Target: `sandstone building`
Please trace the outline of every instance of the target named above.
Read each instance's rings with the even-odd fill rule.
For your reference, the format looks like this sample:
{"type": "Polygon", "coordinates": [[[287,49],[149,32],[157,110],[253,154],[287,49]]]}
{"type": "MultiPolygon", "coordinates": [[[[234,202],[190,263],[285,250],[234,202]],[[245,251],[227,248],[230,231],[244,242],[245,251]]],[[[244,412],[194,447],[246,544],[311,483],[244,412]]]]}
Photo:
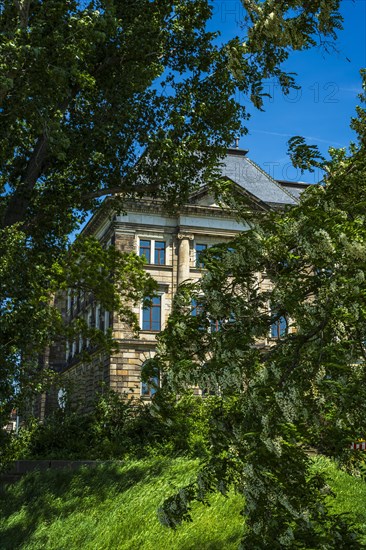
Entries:
{"type": "MultiPolygon", "coordinates": [[[[75,397],[83,406],[90,403],[103,382],[107,387],[126,395],[150,399],[154,387],[141,382],[141,368],[144,362],[154,354],[156,334],[164,328],[171,309],[172,299],[179,284],[187,280],[200,278],[203,268],[199,254],[208,247],[229,240],[239,232],[248,229],[248,225],[236,221],[229,209],[218,206],[206,188],[201,188],[176,215],[169,215],[158,204],[147,199],[128,203],[126,215],[106,214],[105,210],[96,213],[83,230],[83,234],[94,235],[102,242],[127,252],[134,251],[147,259],[146,269],[159,285],[159,295],[153,299],[151,307],[138,310],[141,330],[137,338],[113,313],[102,311],[99,305],[89,301],[86,297],[69,296],[60,305],[64,308],[66,319],[79,314],[96,327],[105,330],[110,327],[119,345],[119,352],[110,356],[97,350],[92,353],[92,360],[88,363],[80,361],[80,352],[90,343],[81,341],[67,345],[65,349],[51,350],[47,362],[73,384],[75,397]]],[[[246,156],[247,152],[239,149],[229,149],[222,167],[222,176],[233,182],[236,189],[245,195],[253,208],[267,210],[272,208],[279,209],[296,204],[300,193],[307,184],[279,181],[275,181],[246,156]]]]}

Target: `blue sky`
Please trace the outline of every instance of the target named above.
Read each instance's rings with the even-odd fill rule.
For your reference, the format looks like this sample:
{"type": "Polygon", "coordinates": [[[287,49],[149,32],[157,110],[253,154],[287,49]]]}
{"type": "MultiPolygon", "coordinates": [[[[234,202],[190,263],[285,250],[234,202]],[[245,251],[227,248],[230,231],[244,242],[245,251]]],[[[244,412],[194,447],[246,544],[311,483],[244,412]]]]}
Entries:
{"type": "MultiPolygon", "coordinates": [[[[288,97],[284,96],[273,81],[268,81],[266,91],[272,92],[273,98],[265,100],[265,112],[257,112],[244,96],[240,99],[252,115],[247,124],[250,133],[240,139],[240,147],[248,149],[250,158],[277,179],[298,180],[312,182],[320,181],[321,173],[303,173],[293,168],[286,154],[288,139],[295,134],[304,136],[309,144],[317,145],[323,154],[327,153],[329,146],[344,147],[356,138],[349,126],[351,117],[355,114],[355,106],[360,103],[357,95],[361,90],[360,68],[366,67],[366,0],[341,0],[341,11],[344,18],[344,30],[339,32],[337,46],[338,52],[327,54],[316,48],[308,51],[292,53],[284,68],[298,74],[297,81],[302,89],[298,91],[294,90],[288,97]]],[[[224,40],[230,38],[234,35],[243,36],[239,24],[242,19],[242,8],[240,0],[214,0],[214,15],[210,28],[220,28],[224,40]]]]}

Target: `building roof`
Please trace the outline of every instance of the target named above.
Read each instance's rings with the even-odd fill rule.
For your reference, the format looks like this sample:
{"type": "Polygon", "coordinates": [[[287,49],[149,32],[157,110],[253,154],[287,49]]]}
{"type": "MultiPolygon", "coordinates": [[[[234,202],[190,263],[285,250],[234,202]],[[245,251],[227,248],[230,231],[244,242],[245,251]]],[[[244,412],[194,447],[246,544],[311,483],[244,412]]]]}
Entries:
{"type": "Polygon", "coordinates": [[[304,190],[311,185],[310,183],[302,182],[297,182],[285,180],[277,180],[279,184],[290,192],[295,198],[299,199],[304,190]]]}
{"type": "Polygon", "coordinates": [[[247,151],[240,149],[229,149],[227,155],[222,162],[222,174],[237,184],[252,195],[267,204],[274,207],[278,207],[297,204],[299,193],[293,194],[290,189],[273,179],[269,175],[250,159],[246,157],[247,151]]]}
{"type": "MultiPolygon", "coordinates": [[[[254,162],[246,156],[247,150],[236,148],[230,148],[221,163],[221,173],[224,178],[227,178],[239,187],[251,198],[254,207],[262,208],[266,209],[271,208],[278,209],[298,204],[301,193],[307,188],[309,184],[302,182],[296,182],[281,180],[275,180],[254,162]]],[[[108,198],[103,204],[107,209],[100,208],[92,217],[84,227],[83,232],[90,233],[106,219],[108,208],[108,198]]],[[[191,199],[186,207],[191,207],[198,204],[197,199],[202,198],[203,195],[209,192],[207,186],[203,185],[199,190],[192,194],[191,199]]],[[[136,209],[139,205],[143,207],[144,200],[135,201],[131,199],[125,204],[136,209]]],[[[159,200],[154,199],[154,204],[160,204],[159,200]]]]}

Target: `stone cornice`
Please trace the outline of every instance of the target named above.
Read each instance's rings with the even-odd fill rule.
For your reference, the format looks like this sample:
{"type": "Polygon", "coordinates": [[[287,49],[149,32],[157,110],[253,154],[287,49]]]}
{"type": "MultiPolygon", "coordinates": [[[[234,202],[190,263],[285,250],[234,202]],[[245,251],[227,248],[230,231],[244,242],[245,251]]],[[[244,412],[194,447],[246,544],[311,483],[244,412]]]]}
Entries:
{"type": "Polygon", "coordinates": [[[150,270],[154,272],[163,271],[169,272],[173,269],[173,265],[171,264],[162,264],[164,265],[156,264],[145,264],[144,268],[148,271],[150,270]]]}
{"type": "MultiPolygon", "coordinates": [[[[134,348],[138,348],[140,347],[144,348],[149,347],[153,350],[155,351],[156,349],[156,341],[139,339],[125,338],[115,338],[114,340],[119,344],[120,344],[119,352],[124,352],[122,351],[130,346],[134,348]]],[[[146,332],[146,334],[151,334],[155,335],[159,333],[146,332]]]]}
{"type": "MultiPolygon", "coordinates": [[[[189,204],[183,205],[175,212],[169,212],[164,209],[164,202],[157,200],[142,199],[138,201],[127,200],[125,204],[124,212],[128,212],[150,214],[152,213],[176,220],[178,225],[179,216],[184,215],[194,215],[202,217],[217,218],[235,218],[235,213],[229,208],[213,206],[205,206],[189,204]]],[[[107,230],[113,225],[114,226],[116,222],[114,211],[111,200],[106,200],[97,212],[93,216],[82,231],[83,234],[90,235],[96,233],[109,215],[112,219],[110,221],[110,225],[107,230]]],[[[123,223],[123,219],[116,224],[123,223]]]]}
{"type": "MultiPolygon", "coordinates": [[[[87,223],[85,227],[82,229],[81,234],[90,235],[94,234],[105,221],[108,215],[113,215],[113,209],[111,204],[110,199],[105,199],[105,201],[101,204],[99,208],[87,223]]],[[[111,219],[111,225],[113,222],[111,219]]]]}
{"type": "Polygon", "coordinates": [[[151,215],[151,207],[154,203],[154,214],[160,214],[169,218],[177,218],[181,215],[188,214],[206,215],[210,217],[225,217],[232,218],[233,216],[232,211],[228,208],[226,209],[221,207],[194,205],[184,205],[175,213],[169,214],[171,213],[165,211],[162,203],[158,204],[148,201],[141,201],[138,203],[126,205],[126,211],[137,212],[143,212],[151,215]]]}

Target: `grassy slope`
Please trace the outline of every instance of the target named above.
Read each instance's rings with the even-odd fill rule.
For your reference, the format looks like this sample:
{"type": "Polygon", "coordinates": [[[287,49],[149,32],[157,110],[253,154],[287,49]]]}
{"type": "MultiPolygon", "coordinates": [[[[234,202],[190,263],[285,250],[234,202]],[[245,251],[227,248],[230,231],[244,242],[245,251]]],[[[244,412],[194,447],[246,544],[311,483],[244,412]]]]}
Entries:
{"type": "Polygon", "coordinates": [[[197,549],[208,549],[237,548],[241,532],[240,499],[237,495],[227,499],[221,496],[214,497],[211,508],[198,506],[194,514],[194,523],[185,524],[182,528],[175,532],[163,527],[158,523],[156,511],[163,498],[190,480],[195,468],[195,462],[182,459],[170,460],[155,459],[146,461],[130,462],[125,466],[110,466],[93,469],[83,469],[75,474],[65,471],[55,471],[40,475],[28,476],[13,486],[9,486],[1,496],[0,505],[0,550],[33,549],[61,550],[142,549],[146,550],[197,549]]]}
{"type": "MultiPolygon", "coordinates": [[[[142,461],[130,462],[124,466],[113,465],[94,469],[83,469],[76,473],[57,471],[28,476],[15,485],[7,487],[0,495],[0,550],[32,549],[59,550],[107,550],[137,549],[156,550],[217,550],[238,548],[242,526],[240,517],[241,499],[234,494],[227,499],[218,495],[213,498],[211,507],[196,506],[193,514],[194,522],[184,525],[175,532],[159,526],[156,515],[156,510],[161,501],[178,487],[188,482],[194,473],[196,463],[183,459],[153,459],[142,461]]],[[[324,458],[317,462],[317,468],[327,471],[332,480],[331,485],[338,494],[335,506],[337,512],[344,511],[352,512],[366,531],[366,484],[339,471],[324,458]]]]}

